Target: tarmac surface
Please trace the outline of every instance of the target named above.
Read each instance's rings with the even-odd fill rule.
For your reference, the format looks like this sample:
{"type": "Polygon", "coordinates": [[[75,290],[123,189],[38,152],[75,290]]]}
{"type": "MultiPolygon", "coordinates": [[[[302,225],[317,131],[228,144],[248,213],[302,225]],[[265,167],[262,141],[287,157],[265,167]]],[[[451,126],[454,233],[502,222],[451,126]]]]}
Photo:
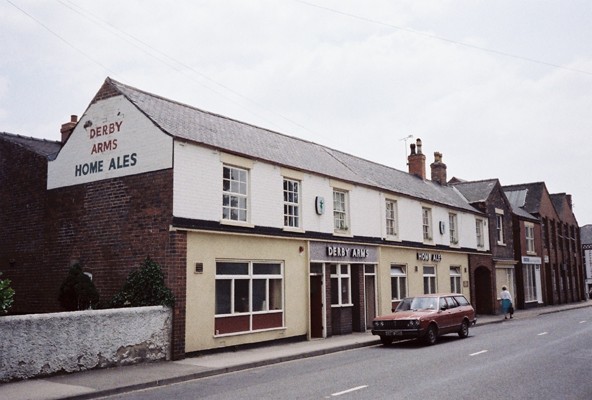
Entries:
{"type": "MultiPolygon", "coordinates": [[[[178,361],[165,361],[127,366],[93,370],[15,382],[0,384],[0,400],[26,400],[71,399],[91,399],[153,387],[175,383],[298,359],[317,356],[352,349],[380,344],[379,338],[368,332],[334,336],[330,338],[272,345],[234,351],[228,351],[188,358],[178,361]]],[[[532,318],[540,315],[586,307],[592,307],[592,300],[557,306],[548,306],[525,310],[515,310],[514,319],[532,318]]],[[[477,329],[481,326],[493,323],[511,323],[512,319],[505,321],[501,315],[484,315],[478,317],[476,326],[471,329],[477,329]]]]}

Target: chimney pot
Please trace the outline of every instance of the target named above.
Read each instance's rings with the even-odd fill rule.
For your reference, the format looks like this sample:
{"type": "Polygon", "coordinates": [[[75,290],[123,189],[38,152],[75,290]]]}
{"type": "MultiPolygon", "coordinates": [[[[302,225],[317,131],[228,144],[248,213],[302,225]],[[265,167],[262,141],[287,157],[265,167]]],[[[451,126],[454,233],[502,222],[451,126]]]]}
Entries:
{"type": "Polygon", "coordinates": [[[425,156],[421,150],[422,144],[421,139],[417,139],[415,145],[411,143],[411,153],[408,157],[408,165],[409,173],[417,176],[424,180],[425,180],[426,176],[425,160],[426,160],[425,156]]]}
{"type": "Polygon", "coordinates": [[[77,115],[71,115],[70,117],[70,121],[66,123],[62,124],[60,131],[61,133],[61,141],[62,145],[64,144],[72,133],[78,121],[78,119],[77,115]]]}
{"type": "Polygon", "coordinates": [[[431,180],[442,185],[447,185],[447,175],[446,171],[447,167],[442,161],[442,153],[438,152],[434,152],[434,163],[430,164],[431,172],[431,180]]]}

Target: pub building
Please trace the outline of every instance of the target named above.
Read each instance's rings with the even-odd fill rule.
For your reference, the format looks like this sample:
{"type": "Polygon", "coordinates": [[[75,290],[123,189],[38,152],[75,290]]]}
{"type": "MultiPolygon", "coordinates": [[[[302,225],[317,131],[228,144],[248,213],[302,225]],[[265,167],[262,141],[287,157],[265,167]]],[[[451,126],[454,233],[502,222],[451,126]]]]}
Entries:
{"type": "Polygon", "coordinates": [[[435,153],[431,180],[426,178],[425,156],[419,138],[411,147],[408,173],[339,151],[205,111],[146,92],[107,78],[82,116],[64,125],[60,152],[47,163],[47,205],[44,260],[63,269],[54,275],[64,277],[71,262],[81,260],[103,298],[109,298],[120,288],[127,275],[148,256],[160,264],[176,299],[173,311],[173,359],[181,359],[187,354],[269,341],[319,338],[366,331],[375,315],[388,313],[404,296],[440,292],[458,292],[470,298],[469,255],[490,255],[488,231],[475,232],[483,214],[470,205],[460,193],[446,184],[446,169],[440,153],[435,153]]]}

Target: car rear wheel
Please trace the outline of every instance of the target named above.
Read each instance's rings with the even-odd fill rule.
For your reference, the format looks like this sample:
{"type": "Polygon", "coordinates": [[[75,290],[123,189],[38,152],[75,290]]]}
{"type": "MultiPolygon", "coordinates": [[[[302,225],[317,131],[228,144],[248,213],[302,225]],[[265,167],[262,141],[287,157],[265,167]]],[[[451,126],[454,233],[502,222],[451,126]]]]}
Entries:
{"type": "Polygon", "coordinates": [[[393,340],[393,338],[392,337],[384,336],[380,336],[381,343],[386,346],[392,344],[393,340]]]}
{"type": "Polygon", "coordinates": [[[469,325],[468,321],[464,320],[461,325],[461,327],[458,333],[459,337],[464,338],[468,337],[469,335],[469,325]]]}
{"type": "Polygon", "coordinates": [[[436,343],[437,339],[437,329],[434,324],[430,324],[428,328],[424,337],[423,340],[426,345],[433,345],[436,343]]]}

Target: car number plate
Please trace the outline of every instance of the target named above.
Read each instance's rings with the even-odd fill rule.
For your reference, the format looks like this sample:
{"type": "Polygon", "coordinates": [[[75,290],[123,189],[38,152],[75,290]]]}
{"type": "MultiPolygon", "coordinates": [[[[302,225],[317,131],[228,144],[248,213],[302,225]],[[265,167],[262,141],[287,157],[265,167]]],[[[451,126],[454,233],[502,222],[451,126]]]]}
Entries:
{"type": "Polygon", "coordinates": [[[387,336],[398,336],[402,335],[402,331],[400,330],[392,330],[394,331],[389,331],[387,332],[387,336]]]}

